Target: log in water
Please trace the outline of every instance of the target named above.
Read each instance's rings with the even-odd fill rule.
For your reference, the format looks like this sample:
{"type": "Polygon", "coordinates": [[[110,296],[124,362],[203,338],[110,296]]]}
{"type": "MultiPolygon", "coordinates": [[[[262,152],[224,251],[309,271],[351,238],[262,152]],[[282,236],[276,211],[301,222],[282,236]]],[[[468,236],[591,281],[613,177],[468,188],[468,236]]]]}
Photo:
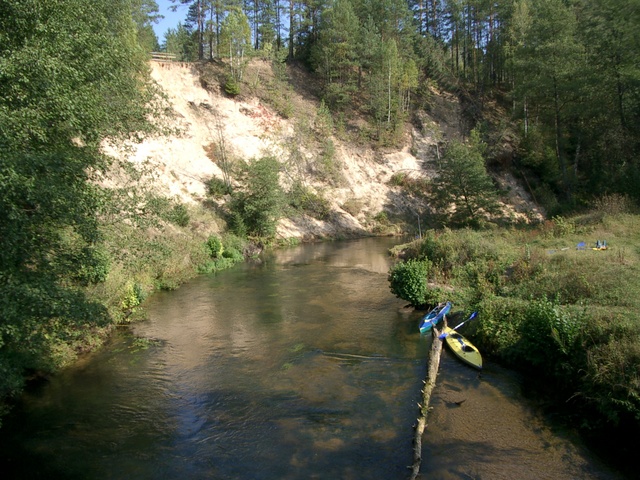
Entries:
{"type": "Polygon", "coordinates": [[[436,384],[436,380],[439,368],[440,360],[442,349],[442,342],[438,338],[440,331],[433,327],[433,341],[428,360],[428,371],[427,376],[424,382],[425,385],[422,391],[422,402],[420,405],[420,412],[415,429],[414,446],[414,461],[412,467],[411,480],[415,480],[419,473],[422,457],[422,436],[426,427],[426,422],[429,409],[429,404],[432,392],[436,384]]]}

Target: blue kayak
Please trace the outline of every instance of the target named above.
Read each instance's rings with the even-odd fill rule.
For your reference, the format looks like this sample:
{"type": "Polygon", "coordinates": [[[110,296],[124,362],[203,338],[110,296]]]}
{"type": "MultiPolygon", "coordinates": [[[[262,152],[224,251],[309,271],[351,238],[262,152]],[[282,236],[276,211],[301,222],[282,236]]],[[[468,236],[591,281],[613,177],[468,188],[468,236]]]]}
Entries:
{"type": "Polygon", "coordinates": [[[442,303],[437,306],[431,311],[423,317],[420,323],[420,334],[425,333],[431,330],[437,323],[441,321],[444,316],[449,312],[452,306],[451,302],[447,302],[443,304],[442,303]]]}

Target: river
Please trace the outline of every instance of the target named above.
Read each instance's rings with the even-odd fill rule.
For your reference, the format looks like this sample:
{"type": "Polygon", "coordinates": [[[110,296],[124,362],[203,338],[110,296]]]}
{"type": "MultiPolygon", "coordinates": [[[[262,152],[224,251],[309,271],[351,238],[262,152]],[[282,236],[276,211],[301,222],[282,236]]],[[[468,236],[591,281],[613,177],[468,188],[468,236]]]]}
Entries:
{"type": "MultiPolygon", "coordinates": [[[[0,431],[0,464],[4,478],[29,479],[408,479],[413,458],[412,437],[431,338],[418,335],[419,313],[409,309],[390,293],[386,275],[391,262],[386,250],[400,240],[384,238],[305,245],[278,251],[218,274],[199,277],[172,292],[160,292],[147,301],[148,320],[115,335],[108,345],[45,383],[30,388],[0,431]]],[[[488,361],[481,374],[458,362],[445,349],[423,441],[423,479],[535,479],[619,479],[569,433],[556,430],[521,393],[518,377],[488,361]]]]}

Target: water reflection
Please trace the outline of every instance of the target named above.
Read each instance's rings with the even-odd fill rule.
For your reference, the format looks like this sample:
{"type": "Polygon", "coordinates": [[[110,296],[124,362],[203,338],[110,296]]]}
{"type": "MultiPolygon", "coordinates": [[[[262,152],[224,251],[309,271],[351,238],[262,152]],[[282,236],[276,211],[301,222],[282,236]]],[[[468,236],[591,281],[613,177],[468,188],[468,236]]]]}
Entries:
{"type": "MultiPolygon", "coordinates": [[[[250,263],[217,275],[199,277],[177,291],[155,295],[148,304],[150,320],[135,326],[135,334],[152,341],[144,344],[126,332],[114,338],[112,345],[29,394],[4,431],[1,447],[3,468],[15,467],[17,478],[155,479],[160,478],[219,479],[403,479],[412,460],[412,435],[429,343],[417,330],[418,313],[410,313],[390,294],[386,276],[390,263],[386,252],[396,239],[371,239],[359,241],[303,246],[274,253],[258,263],[250,263]]],[[[499,371],[488,369],[482,377],[446,356],[425,440],[425,473],[432,478],[524,478],[528,468],[542,465],[561,479],[595,471],[580,451],[571,449],[565,439],[554,437],[524,404],[499,371]],[[454,409],[459,395],[466,400],[454,409]]]]}

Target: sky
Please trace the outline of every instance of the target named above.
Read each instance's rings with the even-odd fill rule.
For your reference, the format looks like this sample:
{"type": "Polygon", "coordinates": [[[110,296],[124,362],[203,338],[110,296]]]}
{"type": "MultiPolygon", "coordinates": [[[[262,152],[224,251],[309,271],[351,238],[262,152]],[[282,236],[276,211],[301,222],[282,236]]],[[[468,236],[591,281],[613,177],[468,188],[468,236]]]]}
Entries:
{"type": "Polygon", "coordinates": [[[164,40],[164,33],[170,28],[176,28],[179,22],[183,23],[187,13],[187,5],[181,5],[178,1],[175,5],[178,7],[176,12],[172,12],[168,9],[174,4],[169,0],[155,0],[159,8],[159,14],[164,16],[165,18],[160,20],[159,22],[153,25],[154,32],[155,32],[159,42],[162,44],[164,40]]]}

